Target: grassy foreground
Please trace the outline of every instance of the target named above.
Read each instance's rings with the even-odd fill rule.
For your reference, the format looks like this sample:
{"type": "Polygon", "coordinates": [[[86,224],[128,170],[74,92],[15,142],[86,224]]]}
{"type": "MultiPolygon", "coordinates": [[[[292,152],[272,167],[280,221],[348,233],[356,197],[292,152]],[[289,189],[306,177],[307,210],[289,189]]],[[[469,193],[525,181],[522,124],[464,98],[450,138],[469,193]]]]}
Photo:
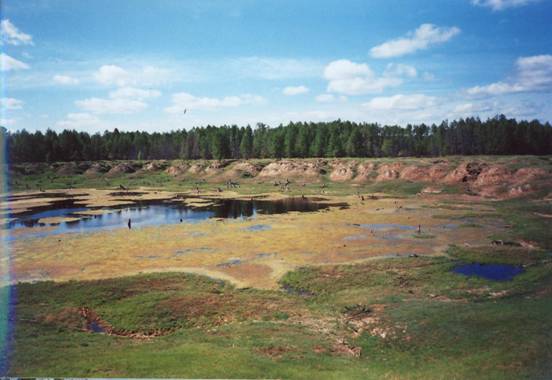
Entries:
{"type": "Polygon", "coordinates": [[[382,260],[359,265],[304,268],[288,273],[281,282],[288,292],[235,288],[224,282],[189,274],[155,274],[88,282],[18,284],[17,289],[17,323],[9,376],[63,376],[277,378],[448,378],[545,378],[551,374],[552,344],[552,264],[546,254],[513,248],[490,252],[451,248],[451,258],[410,258],[382,260]],[[491,282],[476,278],[467,278],[450,272],[451,266],[459,259],[509,262],[526,265],[526,271],[511,282],[491,282]],[[86,322],[77,311],[85,305],[119,331],[129,333],[160,333],[158,337],[147,339],[93,333],[84,330],[86,322]]]}

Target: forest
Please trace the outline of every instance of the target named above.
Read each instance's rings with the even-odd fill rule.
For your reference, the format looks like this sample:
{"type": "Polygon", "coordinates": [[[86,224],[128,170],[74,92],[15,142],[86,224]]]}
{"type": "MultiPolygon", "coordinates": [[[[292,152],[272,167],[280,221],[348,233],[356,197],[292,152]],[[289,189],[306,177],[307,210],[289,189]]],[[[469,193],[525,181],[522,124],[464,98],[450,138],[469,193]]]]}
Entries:
{"type": "Polygon", "coordinates": [[[273,128],[260,123],[255,126],[207,126],[161,133],[113,131],[91,134],[68,129],[58,133],[50,129],[31,133],[25,130],[10,132],[0,126],[0,137],[9,163],[36,162],[114,160],[187,159],[301,158],[310,157],[391,157],[414,156],[533,154],[538,155],[552,154],[552,127],[548,122],[544,124],[538,121],[519,121],[499,115],[483,121],[478,118],[467,118],[430,125],[384,126],[374,123],[360,123],[338,120],[330,122],[293,122],[273,128]]]}

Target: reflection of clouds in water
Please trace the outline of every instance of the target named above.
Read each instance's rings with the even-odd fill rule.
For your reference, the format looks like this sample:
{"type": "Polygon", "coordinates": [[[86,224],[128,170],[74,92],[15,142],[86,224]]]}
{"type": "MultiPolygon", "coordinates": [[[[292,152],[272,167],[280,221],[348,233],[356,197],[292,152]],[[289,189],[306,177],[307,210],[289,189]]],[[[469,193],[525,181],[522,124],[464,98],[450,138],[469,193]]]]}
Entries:
{"type": "Polygon", "coordinates": [[[207,253],[216,251],[212,248],[206,247],[199,247],[197,248],[192,248],[182,249],[175,251],[174,256],[181,256],[189,254],[198,253],[207,253]]]}
{"type": "Polygon", "coordinates": [[[233,258],[221,263],[220,263],[216,265],[217,267],[226,268],[237,265],[241,264],[244,262],[239,258],[233,258]]]}
{"type": "Polygon", "coordinates": [[[273,228],[269,225],[261,224],[256,224],[258,225],[253,225],[245,228],[245,230],[250,231],[255,231],[255,232],[271,230],[273,228]]]}
{"type": "Polygon", "coordinates": [[[343,238],[343,240],[348,241],[364,240],[368,237],[367,236],[363,234],[358,234],[360,235],[350,235],[343,238]]]}
{"type": "MultiPolygon", "coordinates": [[[[316,211],[330,205],[317,203],[308,199],[296,198],[289,198],[281,200],[272,201],[262,200],[242,200],[230,199],[216,200],[213,205],[208,207],[196,208],[181,204],[161,201],[149,202],[138,202],[132,205],[120,206],[112,208],[108,212],[95,215],[82,215],[96,211],[77,204],[73,199],[55,202],[47,206],[19,216],[16,220],[9,223],[8,228],[13,231],[25,231],[21,236],[11,235],[7,240],[14,240],[24,238],[39,238],[51,235],[77,232],[81,233],[126,228],[130,218],[133,230],[142,227],[184,223],[197,223],[213,217],[219,218],[240,219],[255,217],[257,213],[276,214],[297,211],[301,212],[316,211]],[[66,218],[68,217],[78,218],[76,220],[63,222],[55,225],[48,225],[53,230],[45,231],[39,231],[35,228],[45,225],[39,221],[48,218],[66,218]]],[[[271,226],[259,224],[247,227],[248,231],[265,231],[271,229],[271,226]]]]}

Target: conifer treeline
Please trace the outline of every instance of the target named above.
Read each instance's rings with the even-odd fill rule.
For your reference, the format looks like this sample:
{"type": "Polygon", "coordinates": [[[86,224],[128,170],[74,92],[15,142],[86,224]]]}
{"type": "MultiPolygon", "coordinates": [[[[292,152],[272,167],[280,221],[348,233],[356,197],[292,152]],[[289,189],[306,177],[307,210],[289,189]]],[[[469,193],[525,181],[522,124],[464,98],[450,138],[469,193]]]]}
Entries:
{"type": "Polygon", "coordinates": [[[511,154],[552,154],[552,128],[549,123],[542,124],[538,121],[517,121],[502,115],[483,121],[473,117],[450,122],[445,121],[438,125],[381,126],[377,124],[359,123],[338,120],[331,122],[290,123],[273,129],[259,123],[255,128],[232,126],[216,127],[212,126],[161,133],[106,131],[102,134],[91,134],[69,130],[58,133],[51,131],[30,133],[24,130],[11,133],[0,127],[0,136],[7,144],[9,162],[40,162],[127,159],[131,160],[160,159],[194,159],[316,157],[374,157],[462,155],[488,154],[492,155],[511,154]]]}

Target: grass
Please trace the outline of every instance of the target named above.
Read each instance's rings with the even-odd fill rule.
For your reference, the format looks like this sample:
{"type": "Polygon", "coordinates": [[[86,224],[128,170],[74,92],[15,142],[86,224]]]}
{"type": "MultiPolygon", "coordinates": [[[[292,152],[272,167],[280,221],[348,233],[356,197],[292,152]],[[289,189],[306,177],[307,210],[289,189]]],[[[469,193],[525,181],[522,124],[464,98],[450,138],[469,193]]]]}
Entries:
{"type": "Polygon", "coordinates": [[[552,286],[552,264],[543,256],[536,254],[522,261],[528,265],[526,272],[510,282],[494,282],[454,274],[449,271],[457,260],[498,260],[513,263],[515,252],[470,251],[454,248],[450,257],[389,259],[354,265],[300,268],[285,275],[281,282],[286,287],[308,291],[308,297],[283,292],[233,288],[229,283],[189,274],[153,274],[97,281],[54,283],[17,284],[18,303],[16,307],[17,325],[9,375],[16,376],[219,377],[276,378],[379,378],[383,377],[416,379],[439,378],[533,378],[548,372],[552,349],[552,298],[541,293],[552,286]],[[82,331],[84,321],[70,311],[81,306],[93,308],[101,317],[119,329],[139,331],[174,328],[174,333],[149,340],[137,340],[82,331]],[[369,328],[355,337],[344,314],[355,305],[367,305],[368,315],[378,317],[375,326],[386,332],[386,339],[371,332],[369,328]],[[359,359],[338,352],[336,342],[339,337],[363,351],[359,359]],[[495,298],[496,292],[506,292],[504,297],[495,298]]]}
{"type": "MultiPolygon", "coordinates": [[[[552,214],[551,203],[526,198],[485,204],[491,211],[479,212],[480,204],[451,201],[435,206],[444,210],[457,210],[459,215],[433,215],[437,218],[459,219],[461,227],[478,229],[486,219],[502,220],[512,227],[494,238],[510,241],[524,240],[535,245],[537,249],[503,246],[451,246],[443,257],[413,257],[373,260],[351,265],[325,265],[300,267],[283,275],[278,290],[239,289],[226,282],[192,274],[164,273],[88,281],[21,283],[14,287],[17,298],[15,331],[7,376],[144,377],[342,379],[546,379],[552,375],[552,260],[548,252],[552,249],[552,221],[537,214],[552,214]],[[497,282],[452,273],[451,269],[460,262],[502,263],[523,266],[525,271],[508,282],[497,282]],[[118,331],[141,332],[163,331],[168,334],[146,340],[87,332],[78,311],[83,306],[90,308],[118,331]],[[359,358],[348,354],[347,348],[361,349],[359,358]]],[[[127,175],[105,180],[77,176],[63,177],[46,170],[40,174],[13,177],[10,184],[17,189],[78,187],[155,186],[177,191],[195,188],[194,181],[180,181],[165,174],[127,175]]],[[[327,181],[326,194],[346,194],[378,192],[404,197],[418,193],[425,185],[404,181],[379,182],[356,187],[327,181]]],[[[273,184],[244,180],[240,194],[255,194],[275,191],[273,184]]],[[[320,183],[292,187],[290,194],[320,194],[320,183]]],[[[516,157],[500,157],[491,159],[514,167],[519,164],[516,157]]],[[[550,164],[539,157],[528,157],[541,167],[550,164]]],[[[212,189],[215,184],[199,183],[200,189],[212,189]]],[[[432,235],[414,234],[416,238],[431,239],[432,235]]],[[[451,195],[458,189],[452,187],[444,189],[451,195]]],[[[473,157],[469,160],[488,159],[484,157],[473,157]]],[[[427,158],[414,161],[425,164],[427,158]]],[[[459,163],[460,157],[448,159],[459,163]]]]}
{"type": "Polygon", "coordinates": [[[524,199],[515,199],[512,200],[500,202],[495,205],[501,216],[513,226],[510,234],[504,237],[511,239],[512,235],[521,239],[532,242],[538,242],[539,246],[548,250],[552,250],[552,234],[549,232],[552,231],[552,218],[543,218],[535,213],[552,214],[552,203],[539,202],[534,200],[524,199]]]}

